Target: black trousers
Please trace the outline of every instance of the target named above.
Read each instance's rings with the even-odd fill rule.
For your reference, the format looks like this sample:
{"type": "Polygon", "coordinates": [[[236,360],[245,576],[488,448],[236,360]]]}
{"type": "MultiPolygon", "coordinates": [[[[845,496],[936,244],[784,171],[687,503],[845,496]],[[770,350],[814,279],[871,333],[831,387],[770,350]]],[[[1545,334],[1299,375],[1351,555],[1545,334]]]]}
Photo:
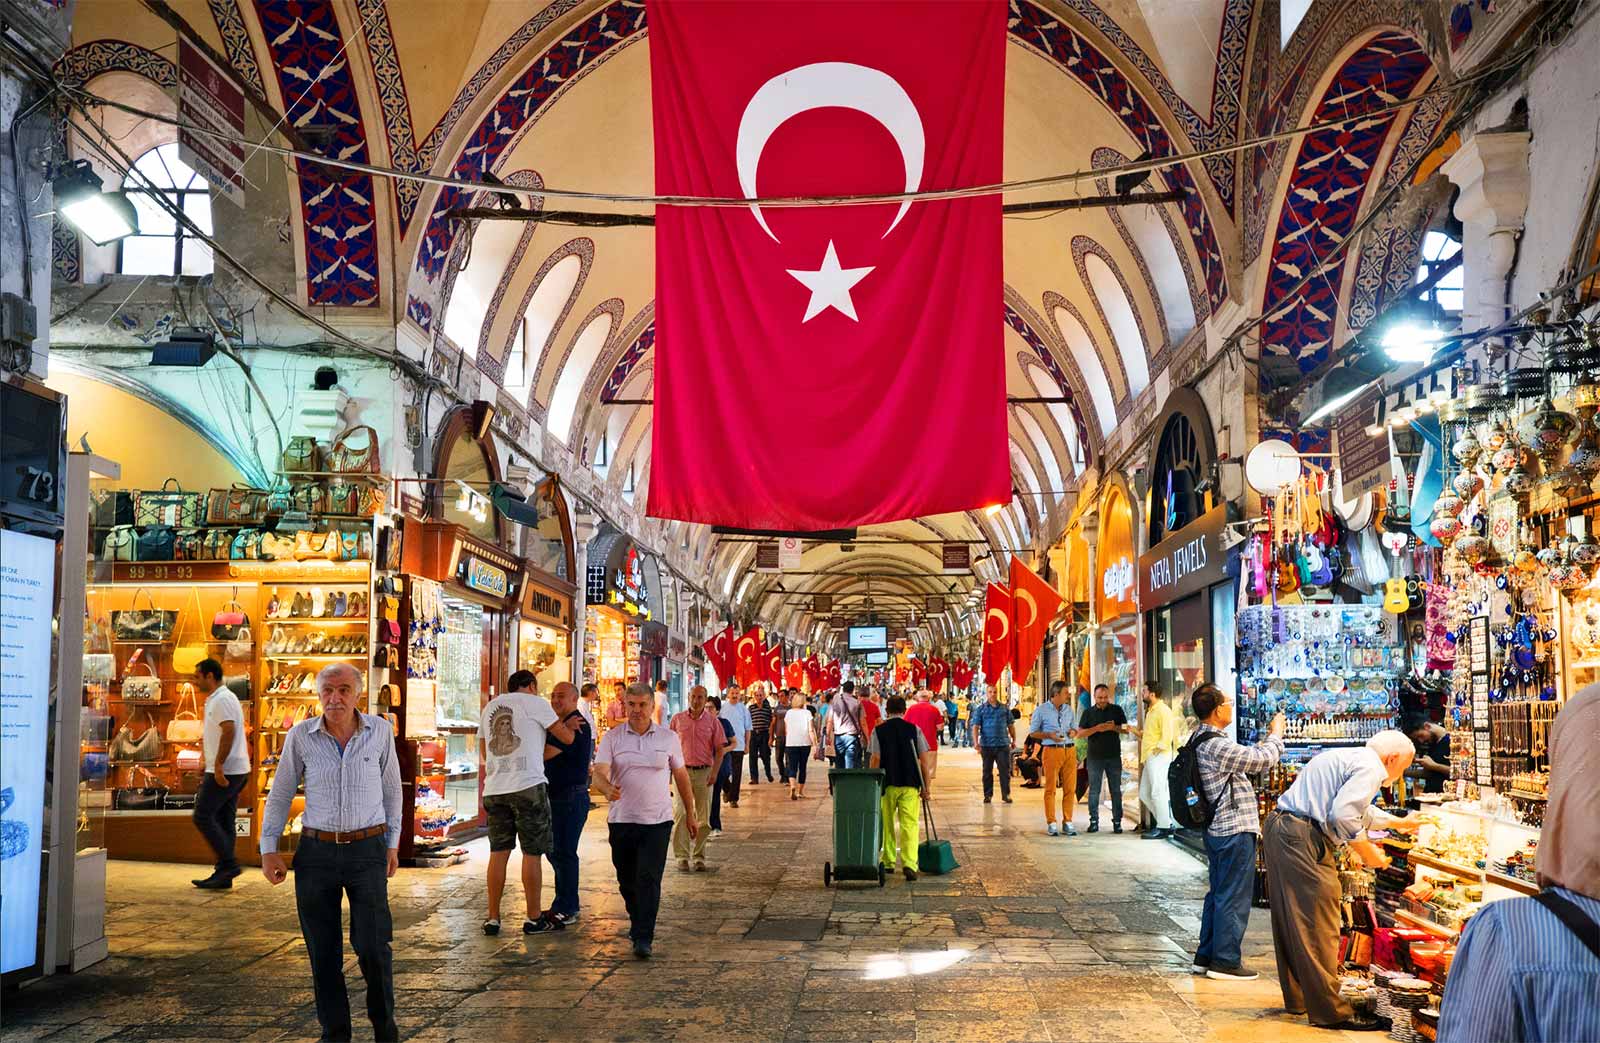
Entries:
{"type": "Polygon", "coordinates": [[[979,746],[983,776],[983,790],[985,799],[992,799],[994,787],[994,773],[999,775],[1002,798],[1009,797],[1011,773],[1011,750],[1009,746],[979,746]]]}
{"type": "Polygon", "coordinates": [[[753,785],[760,781],[760,769],[764,766],[768,782],[773,781],[772,753],[768,731],[752,731],[750,739],[749,752],[750,780],[753,785]]]}
{"type": "Polygon", "coordinates": [[[661,894],[661,883],[672,833],[673,821],[653,824],[609,823],[609,832],[612,860],[617,876],[620,891],[630,918],[630,938],[634,941],[653,942],[661,894]]]}
{"type": "Polygon", "coordinates": [[[737,804],[740,797],[742,778],[742,763],[746,752],[729,750],[724,755],[724,761],[727,766],[720,771],[717,782],[731,804],[737,804]]]}
{"type": "Polygon", "coordinates": [[[387,898],[387,852],[382,835],[342,845],[303,837],[293,861],[297,909],[311,967],[317,1014],[324,1040],[351,1040],[352,1023],[345,977],[341,901],[347,894],[350,907],[350,941],[367,987],[367,1012],[378,1041],[398,1040],[392,973],[392,921],[387,898]]]}
{"type": "Polygon", "coordinates": [[[225,787],[217,783],[213,774],[208,774],[203,778],[197,793],[192,815],[196,827],[216,855],[214,869],[218,872],[235,872],[239,870],[239,864],[235,855],[235,822],[239,795],[248,778],[248,773],[226,776],[229,784],[225,787]]]}

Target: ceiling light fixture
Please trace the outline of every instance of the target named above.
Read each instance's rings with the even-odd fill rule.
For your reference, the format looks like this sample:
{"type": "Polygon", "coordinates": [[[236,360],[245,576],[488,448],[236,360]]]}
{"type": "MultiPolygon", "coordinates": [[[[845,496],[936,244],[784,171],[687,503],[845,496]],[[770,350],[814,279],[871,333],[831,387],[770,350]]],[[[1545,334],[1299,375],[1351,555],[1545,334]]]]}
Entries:
{"type": "Polygon", "coordinates": [[[139,232],[138,215],[132,203],[123,192],[104,192],[102,179],[94,171],[87,159],[79,159],[60,169],[52,180],[52,189],[58,213],[95,244],[103,246],[139,232]]]}

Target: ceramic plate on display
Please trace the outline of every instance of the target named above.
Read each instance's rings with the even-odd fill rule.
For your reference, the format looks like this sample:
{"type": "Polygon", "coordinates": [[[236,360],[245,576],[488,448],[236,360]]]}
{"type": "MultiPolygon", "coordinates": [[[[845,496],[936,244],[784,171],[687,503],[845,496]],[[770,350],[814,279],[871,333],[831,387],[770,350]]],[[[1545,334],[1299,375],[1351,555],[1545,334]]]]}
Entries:
{"type": "Polygon", "coordinates": [[[1346,686],[1346,680],[1341,676],[1332,676],[1326,679],[1326,689],[1329,693],[1336,694],[1345,690],[1346,686]]]}

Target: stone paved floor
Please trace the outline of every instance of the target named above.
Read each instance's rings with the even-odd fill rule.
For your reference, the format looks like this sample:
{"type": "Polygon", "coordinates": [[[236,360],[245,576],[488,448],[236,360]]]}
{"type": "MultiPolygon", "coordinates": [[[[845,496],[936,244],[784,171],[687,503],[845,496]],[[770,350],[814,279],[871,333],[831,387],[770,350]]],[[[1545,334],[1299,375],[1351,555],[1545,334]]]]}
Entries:
{"type": "MultiPolygon", "coordinates": [[[[790,803],[776,784],[748,789],[739,809],[724,809],[726,834],[712,841],[713,873],[683,875],[669,862],[655,961],[632,960],[606,846],[603,808],[595,811],[583,841],[583,920],[575,930],[533,938],[481,935],[485,841],[474,842],[469,862],[446,870],[405,870],[391,883],[399,1018],[405,1038],[423,1043],[498,1040],[1028,1040],[1339,1040],[1284,1014],[1273,978],[1267,914],[1254,912],[1244,955],[1264,976],[1254,983],[1220,983],[1190,976],[1187,960],[1196,940],[1205,879],[1201,863],[1175,846],[1127,835],[1044,836],[1038,790],[1014,790],[1015,805],[981,804],[975,753],[945,750],[935,790],[935,811],[962,867],[950,876],[823,889],[821,867],[832,851],[826,796],[790,803]],[[820,941],[767,940],[794,928],[821,932],[820,941]]],[[[114,861],[107,895],[111,958],[81,974],[38,982],[3,998],[1,1041],[298,1040],[318,1035],[290,884],[273,890],[253,870],[222,894],[193,890],[194,867],[114,861]]],[[[505,915],[513,925],[521,892],[513,881],[505,915]]],[[[351,958],[353,1004],[360,1018],[359,976],[351,958]]]]}

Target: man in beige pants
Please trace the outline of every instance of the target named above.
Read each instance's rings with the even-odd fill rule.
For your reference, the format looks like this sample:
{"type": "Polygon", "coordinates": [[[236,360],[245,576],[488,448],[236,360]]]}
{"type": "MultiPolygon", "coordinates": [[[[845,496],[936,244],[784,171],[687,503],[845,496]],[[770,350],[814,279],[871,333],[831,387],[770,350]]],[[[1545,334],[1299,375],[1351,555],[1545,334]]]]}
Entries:
{"type": "Polygon", "coordinates": [[[720,719],[709,707],[706,688],[698,685],[691,689],[689,708],[673,716],[670,729],[679,737],[693,793],[698,830],[692,837],[685,824],[686,810],[681,795],[674,792],[674,828],[672,834],[673,853],[681,871],[689,871],[691,855],[695,871],[706,871],[705,852],[710,831],[709,824],[712,785],[717,776],[727,743],[720,719]]]}

